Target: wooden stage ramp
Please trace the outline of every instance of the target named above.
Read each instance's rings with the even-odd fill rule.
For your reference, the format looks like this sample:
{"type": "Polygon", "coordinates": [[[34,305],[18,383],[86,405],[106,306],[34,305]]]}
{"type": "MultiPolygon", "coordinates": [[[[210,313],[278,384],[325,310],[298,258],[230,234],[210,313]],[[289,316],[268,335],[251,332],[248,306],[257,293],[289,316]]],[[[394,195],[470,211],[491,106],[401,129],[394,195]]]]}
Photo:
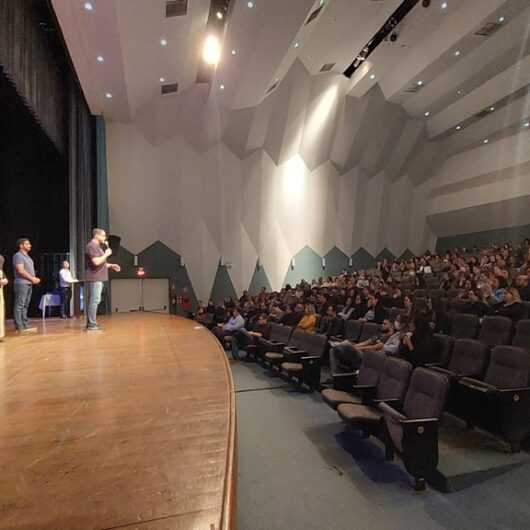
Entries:
{"type": "Polygon", "coordinates": [[[135,313],[101,318],[104,333],[83,331],[81,320],[63,321],[55,320],[39,325],[39,334],[20,336],[10,335],[0,345],[0,530],[6,530],[192,530],[232,530],[235,526],[236,450],[235,445],[235,408],[233,382],[225,353],[213,335],[191,321],[162,314],[135,313]]]}

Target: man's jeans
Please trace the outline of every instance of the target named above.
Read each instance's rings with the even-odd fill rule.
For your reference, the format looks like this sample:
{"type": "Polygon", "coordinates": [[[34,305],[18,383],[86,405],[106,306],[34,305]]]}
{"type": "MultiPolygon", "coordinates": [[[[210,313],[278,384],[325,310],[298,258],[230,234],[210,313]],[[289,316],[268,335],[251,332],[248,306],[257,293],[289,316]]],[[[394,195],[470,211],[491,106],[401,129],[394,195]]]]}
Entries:
{"type": "Polygon", "coordinates": [[[28,328],[28,315],[27,315],[32,293],[32,285],[23,283],[14,283],[14,318],[16,329],[20,331],[24,329],[28,328]]]}
{"type": "Polygon", "coordinates": [[[85,302],[86,306],[85,309],[87,317],[87,327],[96,327],[98,323],[96,322],[98,305],[100,304],[103,287],[103,281],[95,281],[91,282],[85,282],[86,290],[86,298],[85,302]]]}
{"type": "Polygon", "coordinates": [[[330,350],[330,367],[332,374],[341,373],[341,368],[345,368],[349,371],[355,371],[359,369],[362,361],[362,354],[353,345],[346,343],[335,346],[335,347],[330,350]]]}

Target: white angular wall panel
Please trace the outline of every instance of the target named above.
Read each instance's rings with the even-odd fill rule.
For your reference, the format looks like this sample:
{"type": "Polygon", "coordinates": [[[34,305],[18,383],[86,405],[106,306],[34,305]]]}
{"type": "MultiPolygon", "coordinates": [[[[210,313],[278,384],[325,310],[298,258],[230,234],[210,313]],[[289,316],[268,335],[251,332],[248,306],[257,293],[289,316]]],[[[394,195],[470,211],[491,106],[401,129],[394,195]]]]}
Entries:
{"type": "Polygon", "coordinates": [[[399,135],[396,139],[395,144],[388,159],[385,169],[388,176],[392,179],[396,179],[403,174],[404,167],[407,160],[415,148],[422,137],[424,136],[425,126],[424,121],[409,119],[399,135]]]}

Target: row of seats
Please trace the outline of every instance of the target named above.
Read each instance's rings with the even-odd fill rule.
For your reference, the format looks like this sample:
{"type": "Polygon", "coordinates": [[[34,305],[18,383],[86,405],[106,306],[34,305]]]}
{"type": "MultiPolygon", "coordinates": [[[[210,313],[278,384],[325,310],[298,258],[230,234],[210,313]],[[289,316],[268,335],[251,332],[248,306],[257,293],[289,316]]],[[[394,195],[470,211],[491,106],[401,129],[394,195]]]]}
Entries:
{"type": "Polygon", "coordinates": [[[426,368],[418,368],[413,371],[411,364],[402,359],[387,356],[381,352],[365,352],[360,369],[357,374],[335,374],[334,379],[334,389],[326,389],[322,391],[323,400],[337,412],[340,418],[349,426],[359,429],[367,436],[375,436],[385,444],[387,460],[391,460],[396,453],[401,457],[407,470],[415,478],[415,489],[420,490],[425,489],[425,478],[430,476],[436,469],[438,464],[438,422],[443,411],[449,387],[448,379],[444,376],[426,368]]]}

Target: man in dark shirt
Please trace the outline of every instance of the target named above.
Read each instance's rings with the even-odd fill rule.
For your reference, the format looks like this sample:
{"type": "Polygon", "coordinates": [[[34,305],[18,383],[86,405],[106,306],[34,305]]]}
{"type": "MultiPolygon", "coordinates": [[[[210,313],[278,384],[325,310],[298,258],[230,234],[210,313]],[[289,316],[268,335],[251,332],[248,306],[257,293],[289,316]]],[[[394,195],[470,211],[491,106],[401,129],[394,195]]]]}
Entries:
{"type": "Polygon", "coordinates": [[[16,328],[19,333],[35,332],[36,328],[28,326],[29,321],[27,315],[32,293],[33,285],[38,285],[40,280],[35,274],[33,259],[28,255],[32,247],[30,241],[26,238],[22,238],[17,241],[17,246],[19,250],[13,257],[13,265],[15,277],[14,282],[14,292],[15,296],[14,307],[14,319],[16,328]]]}
{"type": "Polygon", "coordinates": [[[103,229],[95,228],[92,233],[92,238],[87,245],[85,251],[85,263],[86,267],[85,280],[85,287],[86,293],[85,308],[87,319],[86,331],[98,331],[102,329],[97,325],[97,309],[100,302],[103,286],[103,282],[108,281],[108,268],[120,273],[120,265],[107,263],[108,258],[112,255],[112,251],[107,245],[106,240],[107,238],[106,233],[103,229]]]}

